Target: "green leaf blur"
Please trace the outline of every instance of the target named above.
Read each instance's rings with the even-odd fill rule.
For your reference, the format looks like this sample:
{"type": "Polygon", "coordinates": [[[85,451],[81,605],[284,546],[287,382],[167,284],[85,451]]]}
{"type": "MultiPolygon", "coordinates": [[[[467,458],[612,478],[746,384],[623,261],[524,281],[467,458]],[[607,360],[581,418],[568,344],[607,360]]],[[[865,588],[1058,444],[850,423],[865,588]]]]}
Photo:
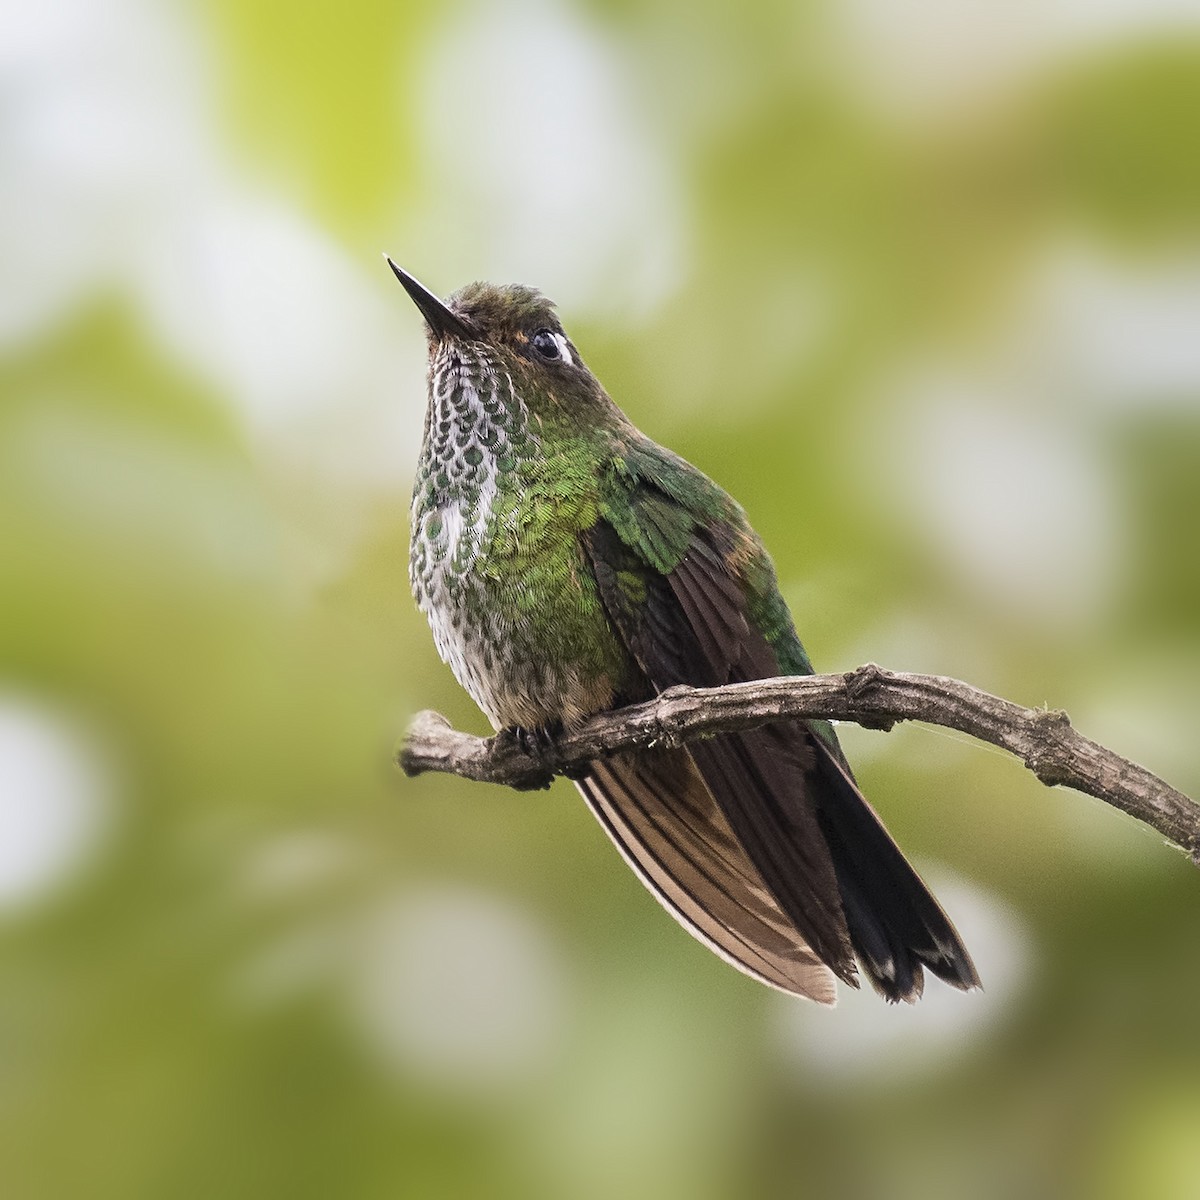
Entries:
{"type": "Polygon", "coordinates": [[[912,1011],[853,995],[832,1013],[804,1007],[742,978],[677,929],[627,870],[566,782],[533,796],[395,772],[390,757],[410,713],[431,706],[472,730],[484,723],[441,664],[408,594],[406,509],[425,396],[420,322],[379,256],[384,249],[443,295],[479,275],[543,286],[594,370],[637,424],[705,469],[742,501],[773,554],[801,634],[819,670],[880,664],[954,675],[1023,703],[1067,708],[1081,729],[1200,795],[1200,157],[1200,25],[1168,6],[960,6],[901,4],[464,3],[448,6],[53,0],[17,15],[0,60],[6,103],[0,264],[0,1189],[24,1197],[875,1197],[1181,1197],[1199,1177],[1200,878],[1183,857],[1098,802],[1041,786],[1006,757],[926,728],[843,735],[866,792],[957,919],[986,983],[983,995],[931,994],[912,1011]]]}

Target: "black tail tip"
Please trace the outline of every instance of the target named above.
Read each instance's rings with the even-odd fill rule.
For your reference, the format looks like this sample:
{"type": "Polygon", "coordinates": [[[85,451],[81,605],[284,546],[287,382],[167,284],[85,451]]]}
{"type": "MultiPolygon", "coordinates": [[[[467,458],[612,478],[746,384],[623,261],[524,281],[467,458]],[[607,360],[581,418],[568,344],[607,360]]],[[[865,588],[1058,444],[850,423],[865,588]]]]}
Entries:
{"type": "Polygon", "coordinates": [[[957,990],[966,992],[983,988],[973,963],[964,949],[953,955],[910,955],[903,961],[876,962],[860,960],[863,970],[875,991],[889,1003],[914,1003],[923,996],[926,970],[957,990]]]}

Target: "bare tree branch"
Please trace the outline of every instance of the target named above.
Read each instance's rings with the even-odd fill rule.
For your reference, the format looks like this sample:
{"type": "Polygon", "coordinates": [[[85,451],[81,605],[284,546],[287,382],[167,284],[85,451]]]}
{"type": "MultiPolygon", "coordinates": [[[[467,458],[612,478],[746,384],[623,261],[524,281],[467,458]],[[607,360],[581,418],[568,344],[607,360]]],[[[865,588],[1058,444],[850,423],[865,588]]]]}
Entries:
{"type": "Polygon", "coordinates": [[[594,716],[578,729],[560,735],[532,754],[515,738],[503,733],[488,740],[454,730],[441,715],[426,710],[415,718],[397,760],[410,777],[431,770],[524,789],[548,785],[553,775],[583,770],[590,760],[619,750],[678,745],[713,734],[753,728],[780,717],[825,718],[885,729],[900,721],[917,720],[957,730],[1013,753],[1047,786],[1067,786],[1101,799],[1150,826],[1200,863],[1200,805],[1141,767],[1076,732],[1065,712],[1026,708],[947,677],[891,672],[870,664],[845,674],[781,677],[708,689],[672,687],[650,702],[594,716]]]}

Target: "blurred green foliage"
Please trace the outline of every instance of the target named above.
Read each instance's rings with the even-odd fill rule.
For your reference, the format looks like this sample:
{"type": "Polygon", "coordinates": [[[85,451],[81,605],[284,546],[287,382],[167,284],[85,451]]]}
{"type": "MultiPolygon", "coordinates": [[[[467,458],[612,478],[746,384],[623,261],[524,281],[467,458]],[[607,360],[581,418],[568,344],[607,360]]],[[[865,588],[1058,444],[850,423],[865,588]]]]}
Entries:
{"type": "MultiPolygon", "coordinates": [[[[28,12],[11,56],[14,95],[9,245],[28,250],[5,283],[0,400],[0,663],[9,706],[93,755],[78,801],[102,813],[94,843],[20,893],[0,858],[0,1176],[8,1197],[759,1196],[1182,1197],[1199,1177],[1200,887],[1187,861],[1100,804],[1042,788],[1005,758],[925,729],[845,733],[864,785],[907,850],[929,865],[976,954],[985,995],[925,998],[928,1015],[849,1003],[832,1014],[799,1007],[737,975],[672,926],[612,851],[567,783],[535,796],[394,773],[388,758],[410,712],[434,706],[470,729],[483,724],[436,656],[406,590],[406,488],[421,424],[423,349],[412,311],[376,258],[382,246],[445,293],[498,262],[559,295],[573,339],[631,417],[739,496],[774,554],[800,630],[819,669],[864,662],[953,674],[1023,702],[1067,707],[1083,729],[1200,794],[1193,730],[1200,713],[1200,380],[1193,318],[1200,310],[1200,46],[1193,27],[1050,39],[1031,12],[1014,41],[1034,48],[1006,72],[966,71],[910,104],[937,69],[877,79],[856,52],[871,6],[751,4],[731,13],[679,5],[400,6],[105,0],[76,28],[28,12]],[[665,283],[638,308],[574,281],[573,258],[590,239],[624,272],[670,235],[682,246],[665,283]],[[573,191],[563,182],[635,145],[671,185],[653,226],[647,173],[573,191]],[[513,39],[495,42],[496,74],[449,70],[460,42],[498,15],[513,39]],[[499,216],[509,187],[547,206],[531,230],[499,216]],[[562,280],[526,277],[522,264],[548,245],[564,264],[562,280]],[[619,226],[620,196],[645,187],[646,228],[619,226]],[[585,115],[610,141],[574,138],[555,121],[557,109],[585,115]],[[218,285],[234,265],[271,278],[274,294],[218,285]],[[295,227],[303,256],[258,252],[268,234],[295,227]],[[289,403],[331,361],[336,384],[289,403]],[[480,146],[496,150],[486,179],[470,175],[480,146]]],[[[0,816],[33,823],[38,794],[14,768],[0,816]]],[[[945,61],[990,61],[984,9],[945,61]]],[[[934,35],[936,7],[915,3],[897,64],[934,35]]]]}

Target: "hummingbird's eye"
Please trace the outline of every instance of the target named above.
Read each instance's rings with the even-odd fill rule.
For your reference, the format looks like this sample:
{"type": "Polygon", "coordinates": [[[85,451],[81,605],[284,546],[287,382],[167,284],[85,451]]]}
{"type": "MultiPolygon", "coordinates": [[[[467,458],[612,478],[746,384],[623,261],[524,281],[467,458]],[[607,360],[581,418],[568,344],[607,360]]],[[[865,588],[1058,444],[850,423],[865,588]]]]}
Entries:
{"type": "Polygon", "coordinates": [[[531,343],[534,349],[543,357],[549,360],[562,359],[570,359],[565,351],[564,340],[549,329],[540,329],[532,336],[531,343]]]}

